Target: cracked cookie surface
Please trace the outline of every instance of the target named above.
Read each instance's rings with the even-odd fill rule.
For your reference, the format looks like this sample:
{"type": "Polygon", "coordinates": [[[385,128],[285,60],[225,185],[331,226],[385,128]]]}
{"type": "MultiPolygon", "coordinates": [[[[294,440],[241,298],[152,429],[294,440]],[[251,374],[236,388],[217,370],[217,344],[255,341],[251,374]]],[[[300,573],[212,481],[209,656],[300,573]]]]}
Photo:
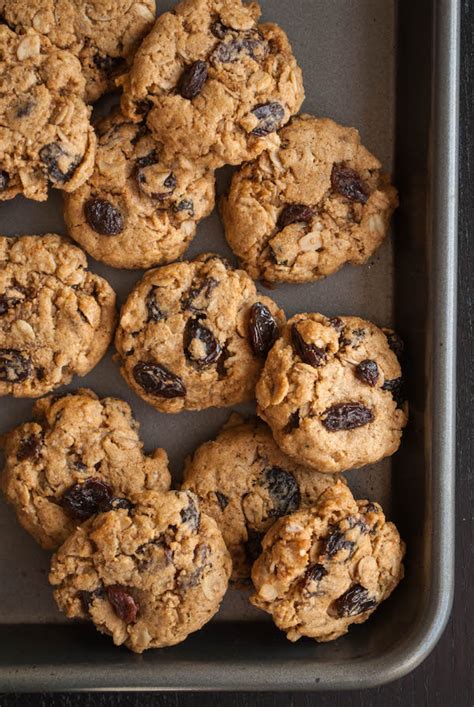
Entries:
{"type": "Polygon", "coordinates": [[[256,419],[246,422],[239,415],[234,414],[215,439],[201,445],[187,461],[182,488],[193,491],[198,496],[202,510],[216,520],[232,558],[233,568],[232,579],[238,583],[249,579],[252,564],[261,552],[261,541],[265,533],[278,518],[298,510],[302,506],[313,505],[324,490],[339,477],[316,472],[297,464],[279,450],[268,427],[256,419]]]}
{"type": "Polygon", "coordinates": [[[90,102],[97,100],[102,94],[115,88],[115,78],[127,69],[139,44],[153,25],[155,18],[155,0],[36,0],[32,3],[28,0],[0,0],[0,14],[15,30],[31,28],[47,38],[58,48],[69,51],[79,59],[86,82],[86,99],[90,102]]]}
{"type": "Polygon", "coordinates": [[[149,455],[144,455],[137,425],[128,403],[112,398],[99,399],[91,390],[80,389],[74,393],[61,397],[50,396],[37,401],[32,410],[37,421],[24,423],[4,436],[5,464],[1,481],[3,491],[8,501],[14,506],[19,522],[45,549],[54,549],[64,542],[80,523],[96,513],[114,508],[131,507],[131,498],[147,490],[168,491],[171,480],[166,452],[159,448],[149,455]]]}
{"type": "Polygon", "coordinates": [[[305,635],[321,642],[334,640],[346,633],[351,625],[365,622],[381,602],[387,599],[403,577],[403,559],[405,547],[394,524],[387,522],[380,505],[365,500],[355,501],[347,486],[338,483],[323,494],[313,508],[303,509],[276,522],[268,532],[263,541],[263,552],[251,569],[256,592],[251,600],[254,605],[271,614],[276,625],[294,642],[305,635]]]}
{"type": "Polygon", "coordinates": [[[234,269],[220,255],[204,254],[192,261],[179,262],[149,271],[135,287],[122,308],[115,341],[124,378],[138,395],[162,412],[175,413],[185,410],[197,410],[213,407],[223,407],[251,399],[267,352],[275,340],[284,321],[284,314],[272,300],[259,294],[253,282],[244,271],[234,269]]]}
{"type": "Polygon", "coordinates": [[[162,160],[162,146],[153,139],[145,124],[130,123],[118,113],[100,123],[97,129],[98,141],[94,171],[89,180],[65,200],[65,219],[71,236],[96,259],[118,268],[146,268],[175,260],[183,254],[194,236],[197,223],[211,212],[214,206],[214,174],[193,164],[184,156],[177,156],[167,160],[162,160]]]}
{"type": "Polygon", "coordinates": [[[5,25],[0,24],[0,201],[13,198],[18,194],[40,201],[46,200],[49,185],[61,190],[72,191],[82,184],[92,172],[96,140],[89,121],[90,109],[83,101],[84,82],[79,61],[72,54],[55,48],[47,38],[31,30],[21,34],[15,34],[5,25]]]}
{"type": "Polygon", "coordinates": [[[105,354],[112,337],[116,319],[115,294],[106,280],[87,270],[86,255],[78,248],[57,235],[47,234],[43,236],[23,236],[18,238],[0,237],[0,395],[12,395],[16,397],[37,397],[51,391],[61,385],[69,383],[74,375],[85,376],[105,354]]]}
{"type": "Polygon", "coordinates": [[[50,579],[59,608],[70,618],[89,618],[99,631],[111,635],[116,646],[124,644],[133,651],[140,653],[147,649],[175,645],[209,621],[218,610],[227,587],[231,569],[231,560],[215,521],[199,511],[197,498],[189,492],[160,493],[151,491],[136,498],[137,506],[130,511],[123,509],[101,514],[81,525],[53,556],[50,579]]]}
{"type": "Polygon", "coordinates": [[[391,346],[393,334],[384,332],[373,324],[357,317],[335,317],[330,319],[320,314],[298,314],[290,320],[269,354],[256,389],[258,413],[271,427],[276,442],[283,451],[300,463],[324,472],[336,472],[359,467],[376,462],[393,453],[398,449],[408,414],[403,392],[403,383],[400,364],[391,346]]]}
{"type": "Polygon", "coordinates": [[[269,282],[309,282],[334,273],[346,263],[361,264],[367,261],[386,237],[392,213],[398,204],[397,191],[382,172],[380,162],[361,144],[358,130],[339,125],[331,120],[302,115],[294,118],[278,133],[282,143],[277,151],[267,150],[254,161],[244,165],[233,177],[229,194],[222,202],[222,214],[228,243],[251,276],[269,282]]]}
{"type": "Polygon", "coordinates": [[[244,4],[238,0],[185,0],[160,17],[138,51],[131,72],[124,78],[123,113],[137,122],[146,114],[147,123],[155,136],[172,154],[181,153],[210,167],[241,163],[278,144],[277,129],[287,122],[290,116],[299,110],[304,97],[301,71],[297,64],[285,33],[275,24],[257,24],[261,12],[257,3],[244,4]]]}

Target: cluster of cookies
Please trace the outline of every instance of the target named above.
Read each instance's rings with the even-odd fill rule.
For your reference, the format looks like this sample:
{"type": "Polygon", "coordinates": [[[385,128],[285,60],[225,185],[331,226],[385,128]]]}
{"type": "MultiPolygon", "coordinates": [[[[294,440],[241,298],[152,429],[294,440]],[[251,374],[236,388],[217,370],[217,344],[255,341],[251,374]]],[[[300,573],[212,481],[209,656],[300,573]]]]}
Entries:
{"type": "Polygon", "coordinates": [[[376,158],[361,145],[358,132],[325,119],[297,114],[304,97],[302,76],[284,32],[275,24],[258,24],[259,7],[236,0],[184,0],[154,23],[154,3],[147,1],[40,0],[34,4],[0,0],[0,80],[5,88],[0,106],[0,198],[46,199],[48,184],[63,190],[68,234],[93,257],[117,268],[150,268],[129,295],[117,318],[115,293],[104,279],[88,271],[84,251],[57,235],[0,237],[0,395],[39,398],[34,406],[35,421],[21,425],[3,437],[6,459],[1,485],[22,526],[46,549],[54,550],[50,578],[58,605],[69,617],[88,618],[103,632],[135,651],[176,644],[204,625],[217,611],[230,582],[255,585],[251,603],[269,613],[291,641],[306,635],[325,642],[344,634],[352,623],[363,623],[403,578],[404,543],[377,503],[355,499],[340,472],[376,462],[398,450],[407,415],[400,362],[403,344],[394,332],[354,316],[328,317],[318,313],[301,313],[288,320],[275,301],[258,293],[252,278],[269,283],[312,281],[331,274],[347,262],[364,263],[385,238],[398,197],[376,158]],[[230,406],[256,398],[259,419],[246,421],[233,415],[215,440],[203,444],[187,462],[181,491],[172,491],[166,453],[161,448],[146,456],[129,405],[84,389],[65,395],[47,395],[94,368],[114,337],[120,371],[132,390],[163,414],[230,406]],[[227,241],[243,266],[241,270],[213,253],[177,262],[215,203],[214,170],[226,164],[239,165],[221,209],[227,241]],[[92,128],[90,103],[115,85],[122,87],[121,106],[92,128]]]}

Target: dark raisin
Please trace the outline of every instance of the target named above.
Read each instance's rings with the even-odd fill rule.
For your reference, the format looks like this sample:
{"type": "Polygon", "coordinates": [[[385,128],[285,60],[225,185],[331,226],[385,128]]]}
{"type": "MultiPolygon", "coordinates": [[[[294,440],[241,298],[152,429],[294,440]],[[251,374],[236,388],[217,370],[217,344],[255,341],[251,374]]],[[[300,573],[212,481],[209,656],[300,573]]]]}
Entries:
{"type": "Polygon", "coordinates": [[[150,363],[141,361],[134,366],[133,371],[133,376],[138,385],[146,392],[151,395],[169,399],[177,397],[184,397],[186,394],[186,390],[181,378],[170,371],[165,366],[155,363],[150,363]]]}
{"type": "Polygon", "coordinates": [[[32,370],[32,365],[31,360],[22,354],[19,350],[15,349],[0,348],[0,381],[14,384],[25,381],[31,374],[32,370]]]}
{"type": "Polygon", "coordinates": [[[124,509],[130,511],[134,509],[135,505],[129,500],[125,498],[120,497],[116,497],[111,499],[110,504],[110,510],[117,510],[124,509]]]}
{"type": "Polygon", "coordinates": [[[278,467],[273,467],[265,472],[265,483],[268,488],[271,498],[276,504],[269,514],[272,517],[279,517],[290,514],[299,508],[301,499],[298,485],[292,474],[278,467]]]}
{"type": "Polygon", "coordinates": [[[350,528],[358,528],[361,534],[368,534],[369,530],[367,525],[362,518],[355,516],[350,516],[347,518],[347,522],[350,528]]]}
{"type": "Polygon", "coordinates": [[[332,327],[339,333],[341,333],[344,329],[344,324],[342,320],[338,317],[334,317],[329,319],[329,322],[332,327]]]}
{"type": "Polygon", "coordinates": [[[338,530],[336,530],[330,534],[326,540],[325,545],[325,552],[328,557],[333,557],[342,550],[348,550],[351,555],[354,545],[354,543],[346,539],[344,533],[338,530]]]}
{"type": "Polygon", "coordinates": [[[290,225],[297,222],[309,222],[314,215],[314,210],[309,206],[302,204],[291,204],[284,207],[278,218],[277,224],[277,228],[281,230],[290,225]]]}
{"type": "Polygon", "coordinates": [[[136,171],[152,165],[158,163],[158,157],[156,149],[153,149],[146,155],[136,159],[135,161],[135,165],[136,171]]]}
{"type": "Polygon", "coordinates": [[[378,602],[375,598],[370,596],[368,590],[359,584],[356,584],[351,587],[334,602],[334,607],[337,613],[340,618],[346,617],[355,616],[370,610],[376,607],[378,602]]]}
{"type": "Polygon", "coordinates": [[[327,357],[326,350],[319,347],[314,344],[307,343],[299,332],[296,324],[293,324],[291,331],[293,347],[301,359],[306,363],[316,368],[324,364],[327,357]]]}
{"type": "Polygon", "coordinates": [[[40,381],[44,380],[45,376],[46,376],[45,369],[42,367],[37,367],[35,370],[36,378],[40,381]]]}
{"type": "Polygon", "coordinates": [[[203,294],[207,299],[219,283],[213,277],[205,278],[205,280],[194,286],[181,296],[181,306],[183,310],[189,309],[190,311],[200,312],[201,308],[197,307],[193,304],[194,300],[203,294]]]}
{"type": "Polygon", "coordinates": [[[121,57],[113,57],[106,55],[94,54],[93,61],[96,67],[108,77],[118,73],[125,64],[125,60],[121,57]]]}
{"type": "Polygon", "coordinates": [[[404,351],[404,343],[402,339],[394,332],[390,330],[384,330],[388,343],[390,348],[396,356],[399,361],[402,359],[404,351]]]}
{"type": "Polygon", "coordinates": [[[220,507],[222,511],[226,508],[229,502],[229,500],[227,496],[219,491],[216,491],[215,494],[217,498],[220,507]]]}
{"type": "Polygon", "coordinates": [[[252,130],[252,134],[258,137],[263,137],[277,130],[280,126],[284,118],[285,114],[284,108],[277,102],[270,102],[268,103],[256,105],[251,111],[259,121],[259,124],[252,130]]]}
{"type": "Polygon", "coordinates": [[[319,564],[313,564],[309,565],[306,571],[305,575],[305,579],[308,583],[313,581],[318,582],[328,574],[328,573],[324,566],[318,563],[319,564]]]}
{"type": "Polygon", "coordinates": [[[5,295],[0,295],[0,316],[5,315],[7,311],[22,301],[16,298],[8,297],[5,295]]]}
{"type": "Polygon", "coordinates": [[[404,381],[402,377],[390,380],[386,380],[382,386],[382,390],[388,391],[392,394],[393,400],[397,403],[397,408],[401,408],[406,399],[404,391],[404,381]]]}
{"type": "Polygon", "coordinates": [[[380,509],[375,503],[371,502],[367,502],[367,503],[363,509],[364,514],[365,513],[379,513],[380,509]]]}
{"type": "Polygon", "coordinates": [[[178,91],[183,98],[190,100],[196,97],[202,90],[208,76],[208,67],[205,61],[198,60],[185,69],[180,78],[178,85],[178,91]]]}
{"type": "Polygon", "coordinates": [[[84,212],[87,222],[93,230],[102,235],[116,235],[122,232],[124,227],[124,222],[123,217],[119,209],[106,200],[99,198],[90,198],[84,205],[84,212]]]}
{"type": "Polygon", "coordinates": [[[300,425],[300,411],[298,410],[290,414],[287,424],[283,430],[287,433],[291,433],[294,429],[298,429],[300,425]]]}
{"type": "Polygon", "coordinates": [[[117,585],[107,586],[106,590],[108,599],[117,616],[126,623],[128,624],[136,621],[139,607],[133,598],[123,586],[117,585]]]}
{"type": "Polygon", "coordinates": [[[188,211],[191,218],[194,216],[194,205],[192,200],[183,199],[177,203],[179,204],[174,204],[172,208],[175,213],[183,211],[188,211]]]}
{"type": "Polygon", "coordinates": [[[202,325],[202,316],[198,316],[188,319],[184,330],[183,339],[183,348],[186,357],[200,368],[206,367],[216,362],[220,356],[221,352],[221,348],[219,343],[216,338],[210,330],[202,325]],[[193,342],[200,342],[204,351],[200,352],[201,346],[197,346],[198,352],[194,351],[193,342]]]}
{"type": "Polygon", "coordinates": [[[352,201],[358,202],[364,204],[367,202],[370,192],[368,185],[362,179],[356,171],[348,167],[343,163],[337,163],[333,165],[331,176],[331,184],[333,190],[352,201]]]}
{"type": "Polygon", "coordinates": [[[374,420],[373,411],[360,403],[354,403],[350,402],[346,403],[337,404],[327,409],[324,414],[325,416],[322,421],[323,424],[328,431],[338,431],[354,429],[366,425],[374,420]]]}
{"type": "Polygon", "coordinates": [[[156,300],[156,292],[158,288],[156,286],[152,286],[149,291],[145,301],[146,307],[148,313],[148,317],[147,322],[157,322],[165,318],[164,314],[159,307],[156,300]]]}
{"type": "Polygon", "coordinates": [[[247,540],[244,544],[244,549],[247,560],[249,563],[253,563],[260,555],[262,552],[262,541],[265,533],[259,533],[248,528],[248,536],[247,540]]]}
{"type": "Polygon", "coordinates": [[[218,359],[216,363],[216,369],[218,374],[219,380],[224,379],[227,375],[227,371],[226,362],[231,356],[227,346],[225,344],[222,348],[221,354],[218,359]]]}
{"type": "Polygon", "coordinates": [[[379,376],[379,372],[377,363],[373,360],[365,359],[358,364],[355,368],[355,375],[361,382],[373,387],[375,386],[378,380],[379,376]]]}
{"type": "Polygon", "coordinates": [[[216,47],[211,54],[210,59],[214,64],[235,62],[244,56],[248,56],[257,61],[264,58],[268,52],[268,44],[260,33],[254,30],[240,33],[238,36],[226,36],[216,47]]]}
{"type": "Polygon", "coordinates": [[[18,448],[17,455],[17,460],[20,461],[33,458],[37,458],[42,445],[42,438],[34,434],[31,434],[21,440],[18,448]]]}
{"type": "Polygon", "coordinates": [[[72,486],[63,494],[62,501],[62,505],[71,516],[80,520],[84,520],[99,512],[110,509],[110,504],[113,494],[111,487],[100,479],[94,478],[89,478],[83,483],[77,483],[72,486]]]}
{"type": "Polygon", "coordinates": [[[79,160],[74,161],[66,172],[63,172],[60,168],[58,162],[61,157],[65,155],[64,150],[56,143],[50,143],[42,148],[39,153],[40,160],[46,165],[50,180],[62,183],[69,181],[75,172],[79,160]]]}
{"type": "Polygon", "coordinates": [[[279,335],[279,328],[276,320],[268,308],[260,302],[255,302],[250,309],[249,328],[249,335],[252,348],[255,355],[265,357],[273,346],[279,335]]]}
{"type": "Polygon", "coordinates": [[[74,468],[78,471],[83,472],[87,471],[88,466],[81,461],[75,461],[73,464],[74,468]]]}
{"type": "Polygon", "coordinates": [[[103,598],[105,594],[105,589],[101,586],[96,589],[92,591],[79,591],[78,593],[84,612],[88,613],[93,602],[95,598],[103,598]]]}
{"type": "Polygon", "coordinates": [[[215,37],[219,39],[223,39],[230,30],[224,25],[220,19],[216,19],[211,25],[210,28],[212,33],[215,37]]]}
{"type": "Polygon", "coordinates": [[[36,104],[32,99],[26,101],[19,104],[16,110],[16,116],[19,118],[26,117],[30,115],[36,104]]]}
{"type": "Polygon", "coordinates": [[[198,530],[200,523],[200,513],[194,500],[190,495],[188,505],[180,511],[180,515],[183,522],[188,524],[193,530],[198,530]]]}
{"type": "Polygon", "coordinates": [[[0,192],[4,191],[8,188],[9,180],[9,175],[6,171],[2,170],[0,170],[0,192]]]}

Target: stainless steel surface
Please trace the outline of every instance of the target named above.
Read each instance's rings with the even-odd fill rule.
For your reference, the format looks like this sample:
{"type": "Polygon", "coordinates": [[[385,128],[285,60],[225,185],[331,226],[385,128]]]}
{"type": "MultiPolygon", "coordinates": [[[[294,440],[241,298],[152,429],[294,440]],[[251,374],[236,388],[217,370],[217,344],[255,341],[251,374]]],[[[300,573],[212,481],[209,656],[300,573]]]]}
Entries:
{"type": "MultiPolygon", "coordinates": [[[[411,419],[400,451],[393,459],[348,475],[349,483],[358,495],[380,500],[408,543],[407,577],[391,599],[363,626],[353,628],[347,637],[321,646],[305,639],[292,646],[262,613],[250,608],[243,593],[231,591],[213,623],[178,647],[137,656],[116,647],[89,627],[65,622],[54,606],[47,584],[48,557],[16,523],[10,509],[0,504],[0,683],[4,689],[156,688],[169,689],[320,689],[369,686],[397,678],[415,667],[433,647],[449,615],[453,584],[454,391],[456,238],[458,1],[450,0],[409,2],[402,0],[263,0],[264,19],[278,21],[287,31],[304,72],[307,98],[303,110],[359,127],[364,143],[380,157],[387,169],[394,169],[402,200],[393,235],[366,267],[348,267],[324,281],[307,286],[283,286],[270,293],[290,315],[298,311],[321,311],[328,314],[357,314],[381,324],[395,325],[407,342],[411,419]]],[[[116,395],[129,401],[139,421],[147,449],[163,445],[170,455],[175,479],[179,479],[184,457],[202,441],[214,435],[229,413],[228,409],[168,416],[155,412],[132,393],[120,377],[110,353],[88,377],[74,380],[69,388],[88,385],[101,395],[116,395]]],[[[0,232],[7,234],[64,232],[60,194],[54,193],[45,205],[17,199],[0,205],[0,232]]],[[[202,224],[188,255],[211,250],[229,255],[216,213],[202,224]]],[[[0,433],[30,417],[31,400],[0,400],[0,433]]],[[[122,301],[141,273],[115,270],[90,261],[91,268],[108,278],[122,301]]],[[[231,172],[222,169],[218,180],[223,191],[231,172]]],[[[173,2],[160,2],[160,10],[168,9],[173,2]]]]}

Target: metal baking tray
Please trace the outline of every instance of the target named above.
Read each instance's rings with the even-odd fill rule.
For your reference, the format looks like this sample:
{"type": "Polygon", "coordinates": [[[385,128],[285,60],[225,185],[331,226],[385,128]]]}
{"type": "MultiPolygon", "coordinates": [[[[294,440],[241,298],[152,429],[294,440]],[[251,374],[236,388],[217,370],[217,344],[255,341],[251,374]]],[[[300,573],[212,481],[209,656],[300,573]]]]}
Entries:
{"type": "MultiPolygon", "coordinates": [[[[347,475],[358,496],[379,499],[407,542],[406,579],[366,624],[352,627],[347,637],[322,645],[305,638],[292,645],[264,614],[249,606],[245,593],[230,590],[216,619],[181,645],[138,656],[114,645],[88,625],[68,622],[56,611],[47,582],[49,558],[18,525],[10,508],[0,501],[0,682],[3,690],[140,689],[187,690],[303,690],[371,687],[398,678],[415,668],[435,646],[449,616],[453,593],[455,331],[457,177],[457,103],[460,0],[262,0],[264,19],[276,21],[287,30],[304,73],[307,98],[303,110],[359,127],[365,144],[394,172],[402,203],[394,224],[394,232],[366,267],[347,267],[326,280],[309,285],[280,286],[271,293],[290,316],[299,311],[320,311],[329,315],[356,314],[396,328],[405,340],[411,417],[400,451],[389,461],[347,475]]],[[[170,455],[175,480],[179,480],[184,457],[203,441],[214,435],[230,413],[226,409],[167,416],[156,412],[135,396],[122,380],[109,354],[90,375],[68,387],[89,386],[102,396],[116,395],[129,401],[139,421],[147,449],[163,445],[170,455]]],[[[52,193],[47,203],[39,204],[18,199],[0,205],[0,232],[8,235],[65,231],[59,193],[52,193]]],[[[217,214],[203,222],[188,255],[212,250],[232,257],[225,244],[217,214]]],[[[0,433],[30,417],[31,401],[5,398],[0,401],[0,433]]],[[[108,278],[122,300],[142,273],[115,270],[90,261],[92,269],[108,278]]],[[[225,169],[219,172],[219,192],[225,189],[231,172],[225,169]]],[[[160,12],[170,8],[173,2],[159,0],[160,12]]]]}

